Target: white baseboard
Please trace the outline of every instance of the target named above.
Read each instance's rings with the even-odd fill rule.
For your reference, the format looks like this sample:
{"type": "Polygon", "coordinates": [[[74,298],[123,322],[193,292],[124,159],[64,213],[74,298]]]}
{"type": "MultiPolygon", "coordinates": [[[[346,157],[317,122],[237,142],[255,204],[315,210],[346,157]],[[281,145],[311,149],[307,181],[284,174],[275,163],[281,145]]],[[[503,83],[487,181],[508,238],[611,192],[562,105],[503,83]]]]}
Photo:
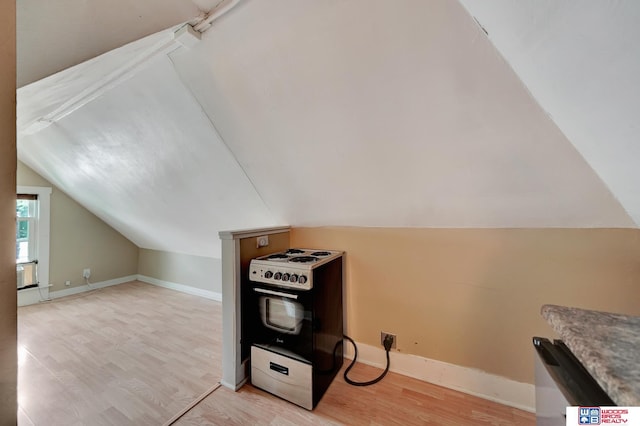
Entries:
{"type": "Polygon", "coordinates": [[[134,281],[138,278],[135,274],[128,276],[100,282],[90,283],[90,285],[83,285],[61,290],[49,292],[50,299],[56,299],[62,297],[73,295],[97,289],[102,288],[134,281]]]}
{"type": "Polygon", "coordinates": [[[222,301],[222,294],[213,291],[205,290],[193,287],[187,285],[170,282],[147,276],[138,274],[136,278],[140,281],[150,284],[181,292],[193,295],[198,296],[217,301],[222,301]]]}
{"type": "Polygon", "coordinates": [[[248,378],[244,378],[240,383],[236,384],[235,385],[224,380],[225,379],[220,380],[220,384],[225,387],[234,391],[238,390],[248,382],[248,378]]]}
{"type": "MultiPolygon", "coordinates": [[[[120,284],[137,280],[158,286],[218,301],[222,301],[222,295],[216,292],[204,290],[176,283],[165,281],[142,275],[132,275],[124,277],[90,284],[90,286],[84,285],[61,290],[48,292],[48,289],[40,289],[45,296],[48,295],[52,299],[73,295],[97,289],[120,284]]],[[[32,288],[19,291],[18,298],[18,306],[24,306],[41,302],[41,298],[40,293],[37,288],[32,288]]]]}
{"type": "MultiPolygon", "coordinates": [[[[390,371],[489,400],[530,412],[535,412],[535,385],[519,382],[471,368],[451,364],[414,355],[390,351],[390,371]]],[[[382,368],[387,364],[384,349],[357,342],[358,350],[358,362],[382,368]]],[[[345,357],[352,360],[354,351],[352,345],[345,341],[345,357]]]]}
{"type": "Polygon", "coordinates": [[[18,290],[17,299],[17,307],[32,305],[46,300],[49,296],[49,287],[34,287],[28,289],[18,290]]]}

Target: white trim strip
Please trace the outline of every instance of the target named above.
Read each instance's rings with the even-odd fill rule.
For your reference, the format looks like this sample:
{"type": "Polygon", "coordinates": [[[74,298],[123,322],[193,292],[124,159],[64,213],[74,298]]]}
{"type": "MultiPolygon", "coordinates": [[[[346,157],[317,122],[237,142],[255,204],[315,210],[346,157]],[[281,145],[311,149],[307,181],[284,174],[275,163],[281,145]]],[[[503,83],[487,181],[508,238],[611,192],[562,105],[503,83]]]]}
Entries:
{"type": "MultiPolygon", "coordinates": [[[[480,370],[447,363],[414,355],[390,351],[390,371],[475,396],[529,412],[535,412],[535,388],[533,384],[519,382],[500,376],[487,373],[480,370]]],[[[380,368],[384,368],[386,361],[384,349],[357,342],[359,362],[380,368]]],[[[345,341],[345,358],[353,359],[353,348],[351,344],[345,341]]]]}
{"type": "Polygon", "coordinates": [[[85,284],[85,285],[78,286],[67,289],[49,292],[50,299],[56,299],[62,297],[73,295],[97,289],[125,283],[137,280],[137,275],[132,275],[100,282],[92,283],[89,286],[85,284]]]}
{"type": "Polygon", "coordinates": [[[223,380],[220,381],[220,384],[225,387],[234,391],[238,390],[248,382],[248,378],[246,377],[242,380],[236,385],[229,383],[223,380]]]}
{"type": "Polygon", "coordinates": [[[254,288],[254,291],[262,294],[266,294],[270,295],[283,297],[287,298],[296,299],[298,298],[298,295],[294,294],[285,293],[277,291],[269,290],[261,288],[254,288]]]}
{"type": "Polygon", "coordinates": [[[193,295],[198,296],[217,301],[222,301],[222,294],[213,291],[205,290],[182,284],[161,280],[156,278],[150,277],[144,275],[138,274],[137,277],[138,280],[146,283],[177,291],[193,295]]]}
{"type": "MultiPolygon", "coordinates": [[[[83,285],[61,290],[49,292],[48,296],[53,300],[59,298],[110,286],[121,284],[137,280],[150,284],[193,295],[217,301],[222,301],[222,295],[216,292],[204,290],[181,284],[161,280],[143,275],[138,274],[90,284],[90,288],[88,285],[83,285]]],[[[25,306],[41,302],[40,294],[37,288],[19,290],[18,295],[18,306],[25,306]]],[[[40,290],[44,293],[49,289],[41,288],[40,290]]]]}
{"type": "Polygon", "coordinates": [[[48,288],[44,288],[32,287],[34,288],[23,289],[17,291],[17,305],[18,307],[31,305],[36,304],[42,301],[41,292],[43,296],[48,292],[48,288]]]}
{"type": "Polygon", "coordinates": [[[250,229],[238,230],[224,231],[220,231],[218,235],[221,240],[231,240],[252,237],[256,237],[264,235],[268,235],[276,233],[280,233],[289,232],[291,228],[287,225],[282,226],[277,226],[271,227],[250,229]]]}

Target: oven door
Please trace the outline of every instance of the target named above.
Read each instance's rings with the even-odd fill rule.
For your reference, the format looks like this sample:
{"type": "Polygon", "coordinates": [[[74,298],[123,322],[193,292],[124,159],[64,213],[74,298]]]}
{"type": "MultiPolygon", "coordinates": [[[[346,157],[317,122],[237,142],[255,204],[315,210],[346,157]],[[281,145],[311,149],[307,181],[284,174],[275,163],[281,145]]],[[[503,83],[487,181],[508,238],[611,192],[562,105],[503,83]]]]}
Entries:
{"type": "Polygon", "coordinates": [[[279,287],[268,284],[253,282],[252,287],[252,307],[255,311],[253,329],[253,345],[293,358],[308,362],[312,361],[313,332],[312,291],[293,290],[279,287]]]}

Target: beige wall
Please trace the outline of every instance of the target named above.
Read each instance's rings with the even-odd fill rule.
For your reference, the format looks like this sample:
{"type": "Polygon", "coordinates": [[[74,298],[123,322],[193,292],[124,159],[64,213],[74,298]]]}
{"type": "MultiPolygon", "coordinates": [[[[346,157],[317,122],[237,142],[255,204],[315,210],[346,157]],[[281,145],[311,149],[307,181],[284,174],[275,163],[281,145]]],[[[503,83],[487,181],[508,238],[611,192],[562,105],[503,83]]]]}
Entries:
{"type": "Polygon", "coordinates": [[[288,231],[268,235],[270,245],[258,248],[256,242],[256,237],[246,237],[240,239],[240,259],[242,271],[248,273],[249,264],[252,259],[272,253],[285,250],[290,247],[289,242],[290,235],[288,231]]]}
{"type": "Polygon", "coordinates": [[[15,101],[16,97],[15,44],[15,0],[2,0],[0,4],[0,73],[0,414],[1,424],[16,424],[17,400],[16,318],[15,261],[15,198],[16,166],[15,101]]]}
{"type": "Polygon", "coordinates": [[[216,258],[204,257],[146,249],[139,249],[138,273],[143,275],[161,280],[184,285],[221,294],[221,260],[216,258]]]}
{"type": "Polygon", "coordinates": [[[533,355],[531,337],[535,335],[555,336],[539,313],[541,305],[549,303],[640,315],[640,231],[635,229],[427,229],[351,228],[330,227],[326,228],[293,228],[291,236],[291,246],[346,250],[346,297],[347,333],[360,342],[378,346],[380,330],[397,334],[399,351],[467,367],[475,368],[518,381],[533,383],[533,355]]]}
{"type": "Polygon", "coordinates": [[[83,268],[91,268],[91,282],[100,282],[137,274],[138,247],[112,228],[21,162],[18,162],[17,175],[17,184],[23,186],[41,186],[52,187],[51,202],[50,261],[50,283],[54,286],[49,290],[57,291],[85,284],[82,275],[83,268]],[[72,281],[70,287],[63,285],[66,280],[72,281]]]}

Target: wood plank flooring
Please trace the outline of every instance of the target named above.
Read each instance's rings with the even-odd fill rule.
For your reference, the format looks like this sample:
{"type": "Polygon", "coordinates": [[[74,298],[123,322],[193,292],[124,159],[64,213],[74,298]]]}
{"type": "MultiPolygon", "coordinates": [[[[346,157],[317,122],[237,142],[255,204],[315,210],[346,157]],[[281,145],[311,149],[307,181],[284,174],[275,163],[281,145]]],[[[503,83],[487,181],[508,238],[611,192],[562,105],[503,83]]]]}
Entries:
{"type": "MultiPolygon", "coordinates": [[[[19,308],[19,425],[162,425],[218,381],[221,375],[221,303],[137,282],[132,282],[62,299],[49,303],[19,308]]],[[[238,393],[221,387],[177,421],[175,425],[315,425],[319,424],[378,425],[534,425],[536,420],[532,414],[389,372],[382,382],[367,388],[348,386],[339,375],[314,411],[307,411],[246,384],[238,393]]],[[[379,374],[380,370],[359,363],[349,375],[356,380],[367,380],[379,374]]]]}
{"type": "Polygon", "coordinates": [[[18,310],[19,381],[18,386],[20,425],[159,425],[169,419],[219,380],[221,373],[221,303],[139,282],[132,282],[37,305],[22,307],[18,310]]]}
{"type": "MultiPolygon", "coordinates": [[[[245,385],[237,393],[225,388],[220,388],[182,417],[175,425],[179,426],[216,425],[428,425],[535,425],[535,416],[530,413],[390,372],[381,382],[369,387],[355,387],[347,384],[342,377],[342,370],[315,409],[311,412],[275,397],[250,385],[245,385]]],[[[379,375],[381,370],[359,363],[350,373],[349,377],[357,381],[367,381],[379,375]]]]}

